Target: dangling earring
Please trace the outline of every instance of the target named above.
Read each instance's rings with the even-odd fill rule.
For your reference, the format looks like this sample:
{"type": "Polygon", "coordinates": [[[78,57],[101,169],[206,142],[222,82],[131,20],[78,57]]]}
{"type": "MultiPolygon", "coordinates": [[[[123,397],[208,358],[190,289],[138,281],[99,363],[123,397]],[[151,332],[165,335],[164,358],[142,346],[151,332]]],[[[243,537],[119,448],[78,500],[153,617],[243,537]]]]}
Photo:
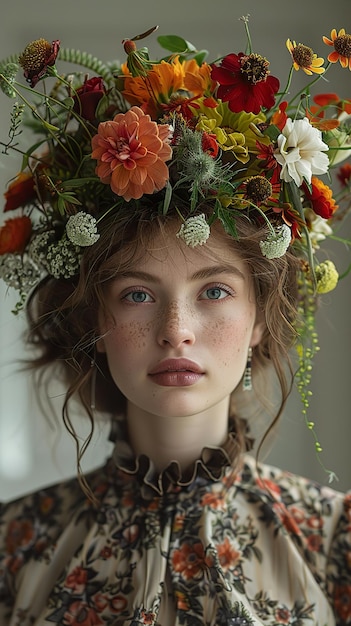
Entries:
{"type": "Polygon", "coordinates": [[[252,347],[248,347],[248,353],[247,362],[243,378],[243,390],[246,391],[251,391],[252,389],[252,369],[251,365],[252,361],[252,347]]]}
{"type": "Polygon", "coordinates": [[[91,369],[91,376],[90,397],[90,407],[93,411],[96,407],[95,403],[96,397],[95,399],[96,385],[96,377],[97,371],[96,364],[94,359],[91,359],[90,365],[91,369]]]}

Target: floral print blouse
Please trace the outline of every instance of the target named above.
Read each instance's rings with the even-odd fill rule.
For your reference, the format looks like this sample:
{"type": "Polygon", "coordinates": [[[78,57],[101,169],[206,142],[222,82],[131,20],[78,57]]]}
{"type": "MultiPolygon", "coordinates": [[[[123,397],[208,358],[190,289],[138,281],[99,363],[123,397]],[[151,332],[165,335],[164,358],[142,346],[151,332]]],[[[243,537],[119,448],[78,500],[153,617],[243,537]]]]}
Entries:
{"type": "Polygon", "coordinates": [[[230,467],[235,453],[234,435],[230,434],[223,448],[205,448],[200,459],[186,476],[182,475],[174,462],[160,475],[156,476],[151,462],[145,456],[134,460],[126,440],[118,441],[113,455],[104,467],[91,473],[86,479],[101,503],[97,508],[84,494],[76,478],[42,490],[3,506],[0,517],[0,626],[138,626],[248,626],[330,626],[351,624],[351,498],[310,481],[265,465],[258,465],[250,455],[245,456],[239,473],[230,467]]]}

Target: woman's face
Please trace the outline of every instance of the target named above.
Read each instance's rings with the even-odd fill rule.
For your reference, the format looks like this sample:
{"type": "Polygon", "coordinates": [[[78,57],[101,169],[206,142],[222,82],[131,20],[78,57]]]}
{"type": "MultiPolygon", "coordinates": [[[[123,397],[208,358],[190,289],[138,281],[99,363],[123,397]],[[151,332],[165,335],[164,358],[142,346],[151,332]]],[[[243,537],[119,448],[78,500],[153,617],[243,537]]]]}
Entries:
{"type": "Polygon", "coordinates": [[[98,343],[98,351],[105,352],[113,380],[127,399],[128,406],[134,411],[168,417],[194,415],[220,405],[228,406],[230,394],[241,380],[247,361],[248,348],[259,343],[262,332],[261,325],[256,322],[256,304],[252,280],[247,266],[229,245],[221,232],[214,231],[205,246],[200,249],[190,249],[177,239],[174,232],[155,239],[151,250],[146,252],[145,257],[125,274],[117,276],[109,285],[107,293],[107,306],[114,319],[100,316],[100,328],[102,336],[98,343]]]}

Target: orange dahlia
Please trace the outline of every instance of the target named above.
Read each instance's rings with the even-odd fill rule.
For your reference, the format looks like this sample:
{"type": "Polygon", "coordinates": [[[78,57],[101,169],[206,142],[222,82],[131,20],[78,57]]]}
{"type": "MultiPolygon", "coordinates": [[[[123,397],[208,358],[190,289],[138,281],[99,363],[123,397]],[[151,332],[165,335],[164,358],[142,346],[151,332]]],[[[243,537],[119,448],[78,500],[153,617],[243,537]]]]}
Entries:
{"type": "Polygon", "coordinates": [[[311,184],[312,190],[310,191],[306,184],[304,189],[306,198],[310,200],[312,208],[315,214],[325,219],[329,219],[337,209],[338,207],[332,195],[332,191],[330,187],[326,185],[323,181],[312,175],[311,184]]]}
{"type": "Polygon", "coordinates": [[[345,29],[341,28],[337,34],[336,29],[332,29],[330,39],[323,35],[323,42],[328,45],[334,47],[334,51],[328,55],[328,61],[332,63],[339,61],[342,67],[351,69],[351,35],[346,33],[345,34],[345,29]]]}
{"type": "Polygon", "coordinates": [[[165,163],[171,158],[172,150],[168,142],[170,130],[168,125],[156,123],[138,107],[134,106],[126,113],[118,113],[112,121],[103,122],[99,124],[97,133],[92,139],[92,158],[97,160],[96,173],[104,184],[110,184],[113,192],[127,201],[140,198],[143,194],[151,194],[164,188],[169,177],[168,169],[165,163]]]}

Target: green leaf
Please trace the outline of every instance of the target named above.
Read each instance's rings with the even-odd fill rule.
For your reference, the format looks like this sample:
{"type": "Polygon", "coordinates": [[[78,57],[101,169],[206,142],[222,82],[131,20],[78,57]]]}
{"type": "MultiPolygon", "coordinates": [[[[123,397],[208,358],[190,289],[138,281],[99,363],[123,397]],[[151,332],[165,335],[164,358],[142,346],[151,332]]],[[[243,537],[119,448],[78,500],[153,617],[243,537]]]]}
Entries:
{"type": "Polygon", "coordinates": [[[81,205],[82,203],[74,196],[70,194],[68,194],[64,193],[66,194],[61,194],[61,197],[65,200],[63,201],[68,202],[75,205],[81,205]]]}
{"type": "Polygon", "coordinates": [[[110,105],[110,101],[109,97],[105,94],[100,100],[97,106],[95,111],[95,115],[98,120],[103,119],[105,113],[110,105]]]}
{"type": "Polygon", "coordinates": [[[199,66],[201,66],[204,62],[208,56],[208,50],[201,50],[194,55],[194,58],[199,66]]]}
{"type": "Polygon", "coordinates": [[[60,104],[62,104],[64,108],[71,109],[74,107],[75,102],[73,98],[71,97],[67,97],[61,101],[60,104]]]}
{"type": "Polygon", "coordinates": [[[64,199],[60,196],[58,199],[57,206],[58,210],[61,215],[63,215],[65,214],[65,210],[66,206],[64,199]]]}
{"type": "Polygon", "coordinates": [[[158,36],[157,40],[160,46],[165,49],[174,53],[178,53],[183,54],[192,52],[196,52],[196,48],[192,44],[181,37],[173,35],[166,35],[162,36],[158,36]]]}
{"type": "Polygon", "coordinates": [[[71,179],[63,181],[60,184],[61,187],[65,189],[66,188],[70,189],[71,188],[79,188],[90,182],[95,182],[96,184],[96,178],[92,177],[84,177],[86,178],[81,178],[71,179]]]}
{"type": "Polygon", "coordinates": [[[167,214],[171,199],[172,195],[172,187],[168,180],[167,184],[164,199],[162,209],[162,213],[163,215],[167,214]]]}
{"type": "Polygon", "coordinates": [[[228,211],[224,209],[219,209],[218,213],[218,217],[222,223],[223,226],[226,232],[230,234],[233,238],[237,238],[237,231],[235,225],[235,219],[232,213],[233,212],[228,211]]]}
{"type": "Polygon", "coordinates": [[[33,152],[34,152],[45,143],[46,140],[41,140],[30,147],[24,155],[23,153],[21,171],[22,171],[28,166],[29,160],[33,152]]]}
{"type": "Polygon", "coordinates": [[[274,124],[270,124],[263,132],[263,134],[267,136],[273,141],[275,141],[281,133],[280,129],[276,126],[274,124]]]}

